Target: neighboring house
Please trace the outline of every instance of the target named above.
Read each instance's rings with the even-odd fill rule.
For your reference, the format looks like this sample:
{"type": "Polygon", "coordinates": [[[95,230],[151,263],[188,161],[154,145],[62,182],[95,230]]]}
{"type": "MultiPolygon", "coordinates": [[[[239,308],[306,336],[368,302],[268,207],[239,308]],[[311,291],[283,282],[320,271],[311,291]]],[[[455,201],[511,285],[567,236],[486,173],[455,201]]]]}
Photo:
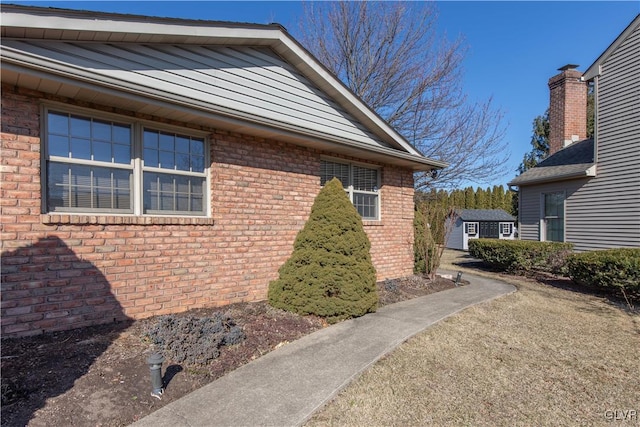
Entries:
{"type": "Polygon", "coordinates": [[[338,176],[361,216],[372,245],[371,254],[379,279],[413,274],[413,172],[441,169],[445,164],[424,157],[304,49],[280,26],[201,21],[2,5],[2,336],[24,335],[239,302],[265,299],[268,285],[291,252],[295,237],[307,219],[314,199],[325,181],[338,176]]]}
{"type": "Polygon", "coordinates": [[[501,209],[458,209],[452,217],[455,221],[452,225],[449,218],[446,228],[448,233],[446,248],[464,250],[468,250],[468,243],[470,239],[487,238],[506,239],[511,240],[515,239],[516,227],[515,228],[516,218],[501,209]]]}
{"type": "Polygon", "coordinates": [[[538,165],[515,178],[508,185],[519,187],[519,224],[520,238],[527,240],[572,242],[578,251],[623,247],[640,247],[640,78],[640,14],[633,21],[584,74],[569,66],[563,67],[560,74],[550,79],[550,156],[538,165]],[[586,102],[588,81],[593,83],[595,98],[595,134],[593,139],[586,139],[586,102]]]}

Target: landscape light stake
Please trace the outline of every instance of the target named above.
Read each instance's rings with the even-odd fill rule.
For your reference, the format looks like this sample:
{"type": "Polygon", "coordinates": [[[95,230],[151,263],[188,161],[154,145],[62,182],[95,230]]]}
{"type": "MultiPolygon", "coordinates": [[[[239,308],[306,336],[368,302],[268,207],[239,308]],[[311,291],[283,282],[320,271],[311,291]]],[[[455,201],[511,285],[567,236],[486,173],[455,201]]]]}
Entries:
{"type": "Polygon", "coordinates": [[[457,276],[455,282],[455,286],[458,287],[460,283],[461,279],[463,273],[460,271],[458,271],[457,276]]]}
{"type": "Polygon", "coordinates": [[[161,397],[164,391],[163,387],[162,372],[162,364],[164,361],[164,357],[159,353],[152,353],[147,360],[150,370],[152,389],[151,396],[161,399],[161,397]]]}

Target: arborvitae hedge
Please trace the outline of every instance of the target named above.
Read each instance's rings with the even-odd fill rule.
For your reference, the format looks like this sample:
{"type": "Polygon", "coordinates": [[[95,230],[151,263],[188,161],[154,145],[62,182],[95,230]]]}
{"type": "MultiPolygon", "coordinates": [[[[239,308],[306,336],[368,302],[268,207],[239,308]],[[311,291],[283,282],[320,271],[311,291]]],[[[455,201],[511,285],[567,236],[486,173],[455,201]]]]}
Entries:
{"type": "Polygon", "coordinates": [[[353,317],[357,317],[376,310],[378,299],[376,284],[376,273],[371,260],[370,251],[370,242],[363,228],[361,218],[347,196],[339,180],[335,178],[324,186],[316,198],[309,218],[302,230],[297,234],[292,255],[279,270],[279,279],[271,282],[269,286],[268,299],[272,306],[305,315],[312,314],[324,317],[331,323],[353,317]]]}

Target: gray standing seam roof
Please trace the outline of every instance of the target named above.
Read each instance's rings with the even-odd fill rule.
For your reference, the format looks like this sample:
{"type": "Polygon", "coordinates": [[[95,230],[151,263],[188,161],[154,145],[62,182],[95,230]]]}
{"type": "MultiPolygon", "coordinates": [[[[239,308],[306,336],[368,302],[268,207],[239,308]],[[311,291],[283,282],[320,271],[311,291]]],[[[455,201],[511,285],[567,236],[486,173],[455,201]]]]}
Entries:
{"type": "Polygon", "coordinates": [[[503,210],[501,209],[460,209],[456,211],[460,217],[464,221],[497,221],[514,222],[517,220],[515,218],[503,210]]]}
{"type": "Polygon", "coordinates": [[[558,181],[565,179],[570,179],[588,176],[586,171],[594,165],[594,139],[587,139],[572,144],[552,155],[534,167],[526,171],[512,180],[508,185],[521,185],[534,184],[539,182],[558,181]]]}

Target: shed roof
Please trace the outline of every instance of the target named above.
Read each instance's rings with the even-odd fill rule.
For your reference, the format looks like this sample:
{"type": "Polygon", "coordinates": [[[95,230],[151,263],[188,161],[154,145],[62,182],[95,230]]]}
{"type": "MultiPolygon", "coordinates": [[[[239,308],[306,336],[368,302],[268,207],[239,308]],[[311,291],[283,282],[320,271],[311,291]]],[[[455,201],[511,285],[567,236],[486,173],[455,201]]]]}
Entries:
{"type": "Polygon", "coordinates": [[[580,178],[591,176],[595,176],[594,149],[594,139],[587,139],[572,144],[559,151],[546,159],[534,167],[526,171],[508,183],[508,185],[515,185],[519,186],[536,184],[546,182],[580,178]]]}
{"type": "Polygon", "coordinates": [[[455,211],[463,221],[494,221],[515,222],[516,218],[509,214],[505,211],[501,209],[459,209],[455,211]]]}

